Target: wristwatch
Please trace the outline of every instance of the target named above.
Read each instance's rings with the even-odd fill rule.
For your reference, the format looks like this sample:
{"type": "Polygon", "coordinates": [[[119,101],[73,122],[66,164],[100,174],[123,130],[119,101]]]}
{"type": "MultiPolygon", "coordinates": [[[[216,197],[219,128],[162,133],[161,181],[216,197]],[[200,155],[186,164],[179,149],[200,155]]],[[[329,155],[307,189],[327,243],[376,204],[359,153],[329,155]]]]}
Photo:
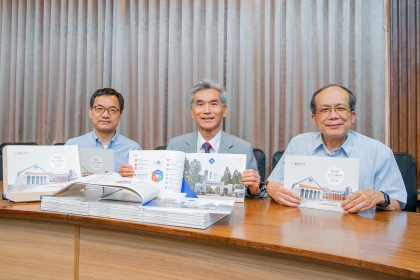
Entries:
{"type": "Polygon", "coordinates": [[[389,206],[390,202],[390,200],[388,194],[382,191],[381,191],[384,195],[385,203],[383,204],[377,204],[378,207],[382,207],[384,208],[388,206],[389,206]]]}

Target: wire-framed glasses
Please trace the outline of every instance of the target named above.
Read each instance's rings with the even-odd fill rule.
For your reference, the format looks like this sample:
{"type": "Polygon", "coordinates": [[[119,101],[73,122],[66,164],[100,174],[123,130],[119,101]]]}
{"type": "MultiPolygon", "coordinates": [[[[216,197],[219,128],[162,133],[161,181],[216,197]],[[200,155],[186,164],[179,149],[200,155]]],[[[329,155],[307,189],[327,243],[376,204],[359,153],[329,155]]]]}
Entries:
{"type": "Polygon", "coordinates": [[[103,114],[106,110],[111,115],[115,115],[119,113],[121,111],[118,109],[113,107],[107,108],[100,106],[94,106],[93,109],[95,113],[100,115],[103,114]]]}
{"type": "Polygon", "coordinates": [[[341,105],[334,108],[328,107],[321,107],[317,109],[317,112],[321,115],[325,115],[323,116],[330,115],[333,110],[339,115],[347,115],[350,110],[348,106],[342,105],[341,105]]]}

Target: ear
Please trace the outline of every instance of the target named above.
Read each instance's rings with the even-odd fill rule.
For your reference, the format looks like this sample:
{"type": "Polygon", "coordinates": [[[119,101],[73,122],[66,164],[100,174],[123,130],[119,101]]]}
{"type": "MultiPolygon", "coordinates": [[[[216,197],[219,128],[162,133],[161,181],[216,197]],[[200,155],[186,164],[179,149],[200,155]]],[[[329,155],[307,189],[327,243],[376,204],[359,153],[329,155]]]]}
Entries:
{"type": "Polygon", "coordinates": [[[312,114],[311,117],[312,121],[315,126],[317,126],[315,114],[312,114]]]}
{"type": "Polygon", "coordinates": [[[88,114],[89,112],[89,116],[92,120],[92,108],[90,108],[88,114]]]}
{"type": "Polygon", "coordinates": [[[354,124],[355,123],[356,113],[355,111],[351,111],[351,119],[352,117],[351,123],[354,124]]]}
{"type": "Polygon", "coordinates": [[[190,107],[190,113],[193,120],[195,118],[194,115],[193,109],[194,108],[190,107]]]}
{"type": "Polygon", "coordinates": [[[121,110],[120,115],[118,121],[120,122],[122,118],[123,112],[121,110]]]}
{"type": "Polygon", "coordinates": [[[223,106],[223,117],[226,117],[227,116],[228,106],[223,106]]]}

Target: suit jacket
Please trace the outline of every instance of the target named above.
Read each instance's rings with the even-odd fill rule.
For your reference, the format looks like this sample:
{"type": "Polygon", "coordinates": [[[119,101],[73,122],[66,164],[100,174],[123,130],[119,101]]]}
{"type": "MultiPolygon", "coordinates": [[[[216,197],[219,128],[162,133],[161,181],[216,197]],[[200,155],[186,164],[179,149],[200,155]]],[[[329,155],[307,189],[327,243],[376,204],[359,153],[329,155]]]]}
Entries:
{"type": "MultiPolygon", "coordinates": [[[[233,154],[247,154],[247,160],[246,169],[252,169],[258,171],[257,161],[256,160],[253,153],[253,148],[251,144],[239,138],[229,134],[222,131],[220,143],[218,153],[233,154]]],[[[166,149],[171,150],[182,151],[188,153],[197,153],[197,145],[198,131],[193,132],[185,134],[177,137],[171,138],[166,149]]]]}

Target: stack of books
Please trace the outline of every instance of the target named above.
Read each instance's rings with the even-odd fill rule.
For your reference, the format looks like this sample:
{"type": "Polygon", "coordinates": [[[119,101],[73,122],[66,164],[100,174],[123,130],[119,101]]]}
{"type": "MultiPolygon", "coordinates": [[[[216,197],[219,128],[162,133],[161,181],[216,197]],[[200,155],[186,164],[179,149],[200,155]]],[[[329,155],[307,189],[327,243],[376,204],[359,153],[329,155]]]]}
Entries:
{"type": "Polygon", "coordinates": [[[233,210],[234,200],[212,200],[196,198],[184,197],[179,193],[167,193],[159,196],[160,192],[159,188],[139,180],[128,178],[121,178],[118,174],[112,173],[94,175],[77,180],[50,196],[43,197],[41,203],[42,210],[95,216],[139,222],[178,226],[204,229],[230,214],[233,210]]]}

